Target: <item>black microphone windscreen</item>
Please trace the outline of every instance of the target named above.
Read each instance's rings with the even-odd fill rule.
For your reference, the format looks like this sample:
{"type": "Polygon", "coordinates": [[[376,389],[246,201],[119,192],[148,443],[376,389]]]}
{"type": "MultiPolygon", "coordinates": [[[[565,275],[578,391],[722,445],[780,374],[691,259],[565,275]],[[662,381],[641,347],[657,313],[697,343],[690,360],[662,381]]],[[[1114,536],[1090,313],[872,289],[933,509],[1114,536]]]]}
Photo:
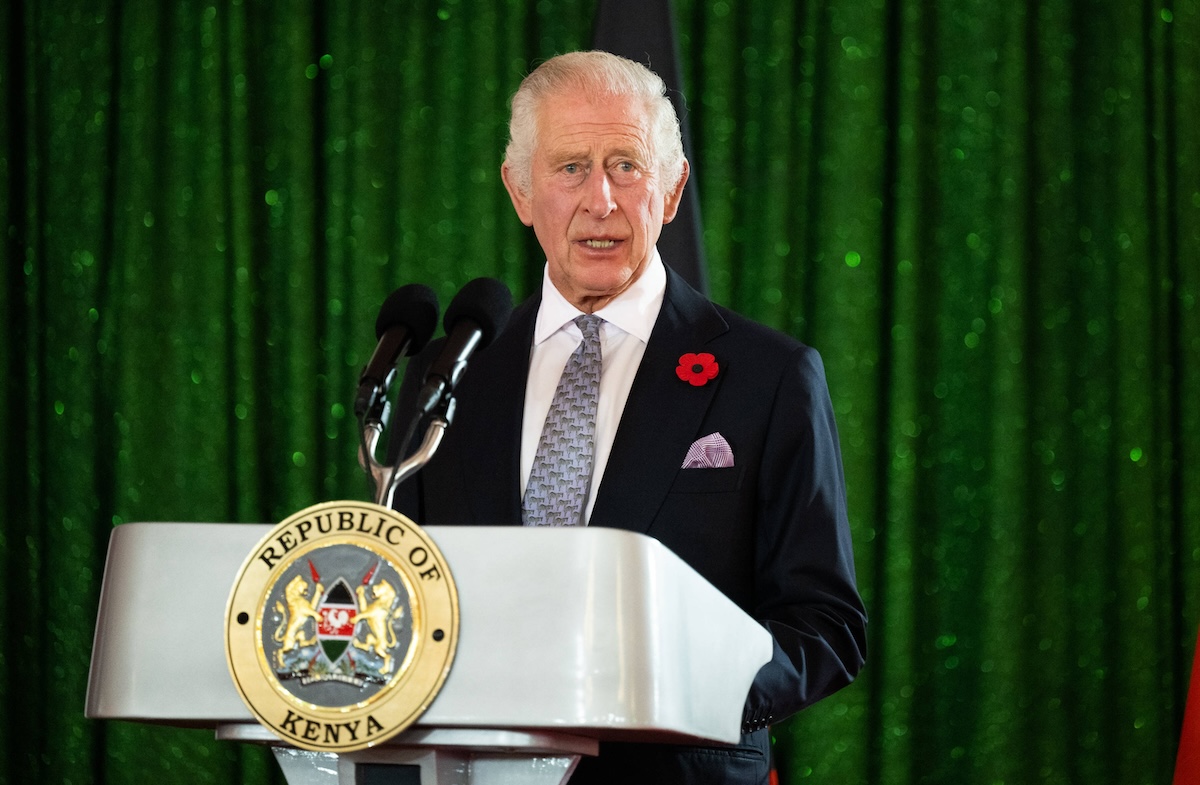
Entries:
{"type": "Polygon", "coordinates": [[[505,326],[512,312],[513,304],[511,292],[505,284],[494,278],[477,278],[464,285],[454,298],[446,310],[443,322],[446,333],[451,333],[457,322],[464,318],[469,318],[479,326],[482,334],[478,348],[485,348],[505,326]]]}
{"type": "Polygon", "coordinates": [[[420,284],[408,284],[396,290],[384,301],[376,321],[376,336],[381,339],[386,332],[394,327],[402,325],[408,329],[410,342],[406,354],[413,355],[420,351],[430,339],[436,326],[439,308],[435,292],[427,286],[420,284]]]}

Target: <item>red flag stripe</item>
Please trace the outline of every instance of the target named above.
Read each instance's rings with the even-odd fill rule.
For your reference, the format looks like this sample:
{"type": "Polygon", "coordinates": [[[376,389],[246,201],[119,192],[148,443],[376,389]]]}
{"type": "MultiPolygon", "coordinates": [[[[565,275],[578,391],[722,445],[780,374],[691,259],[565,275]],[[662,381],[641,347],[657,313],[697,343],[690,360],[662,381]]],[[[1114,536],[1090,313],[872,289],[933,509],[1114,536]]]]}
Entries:
{"type": "Polygon", "coordinates": [[[1178,751],[1173,785],[1193,785],[1200,782],[1200,635],[1198,635],[1196,652],[1194,655],[1188,695],[1178,751]]]}

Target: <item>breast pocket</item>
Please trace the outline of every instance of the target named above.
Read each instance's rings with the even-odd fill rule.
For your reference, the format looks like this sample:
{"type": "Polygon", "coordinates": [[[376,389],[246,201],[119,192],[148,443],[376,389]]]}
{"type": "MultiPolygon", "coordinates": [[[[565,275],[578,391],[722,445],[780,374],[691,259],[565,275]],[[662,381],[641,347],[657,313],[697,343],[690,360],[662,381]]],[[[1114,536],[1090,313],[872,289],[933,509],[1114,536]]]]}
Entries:
{"type": "Polygon", "coordinates": [[[670,489],[670,493],[693,493],[697,494],[722,493],[734,491],[740,488],[744,472],[744,467],[735,466],[719,468],[691,468],[679,470],[670,489]]]}

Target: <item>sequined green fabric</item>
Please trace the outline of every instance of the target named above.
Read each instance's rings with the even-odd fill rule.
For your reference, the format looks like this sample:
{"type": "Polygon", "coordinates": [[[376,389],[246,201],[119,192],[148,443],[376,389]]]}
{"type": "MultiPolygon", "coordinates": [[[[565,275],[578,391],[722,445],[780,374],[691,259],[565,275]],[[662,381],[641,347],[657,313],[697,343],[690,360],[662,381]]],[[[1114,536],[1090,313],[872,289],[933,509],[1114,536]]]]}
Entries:
{"type": "MultiPolygon", "coordinates": [[[[717,301],[799,337],[822,351],[839,422],[860,580],[871,613],[869,666],[854,685],[775,730],[783,782],[896,784],[1165,783],[1170,781],[1200,604],[1200,3],[854,0],[777,3],[675,2],[712,293],[717,301]]],[[[9,0],[0,16],[0,213],[4,218],[0,260],[0,553],[3,559],[0,782],[206,783],[281,782],[264,750],[215,742],[208,732],[84,720],[82,709],[104,555],[111,526],[133,520],[275,521],[314,501],[367,497],[349,405],[382,299],[402,282],[430,283],[446,303],[461,284],[481,274],[503,278],[519,297],[533,290],[542,262],[533,235],[517,222],[499,179],[508,97],[534,60],[588,45],[594,3],[557,0],[151,3],[9,0]]]]}

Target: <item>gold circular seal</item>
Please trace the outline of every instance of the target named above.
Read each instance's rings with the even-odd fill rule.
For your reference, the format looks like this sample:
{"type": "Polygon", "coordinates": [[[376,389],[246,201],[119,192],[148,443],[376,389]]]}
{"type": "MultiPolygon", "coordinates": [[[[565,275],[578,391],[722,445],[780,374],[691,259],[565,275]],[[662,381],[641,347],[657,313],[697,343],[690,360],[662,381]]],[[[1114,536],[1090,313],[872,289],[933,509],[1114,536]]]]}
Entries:
{"type": "Polygon", "coordinates": [[[225,639],[227,661],[238,692],[260,722],[290,744],[313,751],[347,752],[375,746],[410,726],[434,700],[450,669],[458,637],[458,605],[456,588],[444,557],[431,539],[411,520],[386,507],[364,502],[342,501],[320,504],[295,513],[272,529],[246,558],[233,585],[226,610],[225,639]]]}

